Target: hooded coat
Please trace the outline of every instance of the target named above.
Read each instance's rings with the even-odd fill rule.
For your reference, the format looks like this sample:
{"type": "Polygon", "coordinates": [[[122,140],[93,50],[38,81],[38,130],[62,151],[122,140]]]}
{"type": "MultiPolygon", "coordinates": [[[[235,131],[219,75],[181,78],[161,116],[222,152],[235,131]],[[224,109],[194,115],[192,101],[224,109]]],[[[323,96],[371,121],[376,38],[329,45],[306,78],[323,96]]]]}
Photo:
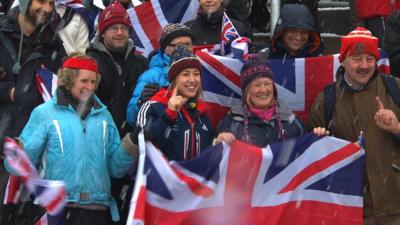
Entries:
{"type": "Polygon", "coordinates": [[[397,12],[394,16],[390,17],[386,24],[386,29],[383,42],[383,50],[388,54],[390,63],[391,74],[397,77],[400,77],[400,44],[399,46],[400,40],[400,12],[397,12]]]}
{"type": "Polygon", "coordinates": [[[307,6],[299,4],[288,4],[283,6],[275,28],[273,36],[271,40],[270,47],[269,59],[297,58],[312,57],[318,56],[322,54],[323,50],[323,44],[317,27],[315,18],[313,16],[307,6]],[[309,40],[301,50],[294,55],[289,52],[284,44],[282,39],[282,35],[287,28],[302,29],[310,31],[309,40]]]}
{"type": "Polygon", "coordinates": [[[37,88],[35,78],[36,70],[43,65],[51,71],[57,72],[61,65],[61,60],[66,54],[62,42],[56,33],[55,28],[58,22],[57,17],[53,17],[43,25],[39,25],[29,37],[23,35],[21,48],[19,47],[21,38],[20,26],[17,21],[19,13],[19,8],[15,7],[9,11],[5,21],[1,24],[0,31],[2,34],[2,38],[7,38],[9,42],[2,40],[0,43],[0,64],[4,69],[7,75],[0,80],[0,125],[6,132],[9,136],[18,136],[28,120],[31,113],[34,108],[44,102],[37,88]],[[13,73],[13,67],[18,60],[19,50],[21,50],[20,61],[21,68],[19,73],[13,73]],[[10,98],[10,89],[15,88],[14,103],[10,98]],[[12,49],[11,53],[8,49],[12,49]]]}
{"type": "Polygon", "coordinates": [[[124,59],[122,68],[116,61],[100,39],[100,36],[96,36],[91,42],[89,47],[87,50],[87,54],[95,59],[99,67],[99,71],[101,75],[101,80],[98,89],[96,90],[96,94],[108,108],[113,118],[121,136],[123,136],[126,130],[126,110],[134,88],[139,75],[147,69],[148,63],[146,58],[135,53],[135,48],[132,41],[129,40],[124,59]]]}

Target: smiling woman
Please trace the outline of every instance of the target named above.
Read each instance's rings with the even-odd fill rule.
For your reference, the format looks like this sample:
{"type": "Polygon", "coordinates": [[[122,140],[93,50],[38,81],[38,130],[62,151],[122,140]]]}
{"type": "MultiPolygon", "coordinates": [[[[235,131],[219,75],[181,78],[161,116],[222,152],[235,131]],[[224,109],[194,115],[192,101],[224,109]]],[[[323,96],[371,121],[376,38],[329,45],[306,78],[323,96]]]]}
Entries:
{"type": "Polygon", "coordinates": [[[241,79],[242,99],[243,109],[239,109],[233,108],[220,123],[217,129],[217,143],[224,141],[229,143],[237,139],[242,140],[260,147],[264,147],[271,143],[302,135],[304,131],[301,121],[281,102],[277,102],[277,91],[272,72],[265,62],[256,60],[247,62],[243,67],[241,71],[241,79]]]}
{"type": "Polygon", "coordinates": [[[198,156],[202,150],[206,148],[211,144],[212,136],[212,130],[210,121],[205,114],[206,109],[205,104],[200,100],[201,92],[201,67],[200,62],[185,45],[177,45],[172,55],[168,75],[170,86],[161,90],[157,93],[139,109],[138,124],[145,129],[145,136],[157,145],[169,160],[189,160],[198,156]]]}
{"type": "MultiPolygon", "coordinates": [[[[112,218],[117,220],[117,212],[115,200],[111,196],[110,176],[118,178],[122,177],[128,169],[137,153],[134,147],[126,145],[126,140],[122,145],[117,129],[108,110],[93,93],[100,80],[96,61],[92,58],[79,54],[73,54],[65,60],[62,67],[58,72],[59,85],[53,98],[49,101],[35,108],[31,114],[30,118],[19,137],[31,162],[39,167],[44,180],[62,180],[66,186],[66,199],[67,204],[60,217],[65,225],[85,224],[90,225],[107,225],[107,208],[111,208],[112,218]]],[[[128,134],[124,140],[129,139],[128,134]]]]}
{"type": "Polygon", "coordinates": [[[295,58],[314,57],[323,54],[323,45],[317,26],[316,21],[313,15],[310,11],[307,6],[300,4],[285,4],[282,9],[273,34],[270,45],[270,52],[269,59],[295,58]]]}

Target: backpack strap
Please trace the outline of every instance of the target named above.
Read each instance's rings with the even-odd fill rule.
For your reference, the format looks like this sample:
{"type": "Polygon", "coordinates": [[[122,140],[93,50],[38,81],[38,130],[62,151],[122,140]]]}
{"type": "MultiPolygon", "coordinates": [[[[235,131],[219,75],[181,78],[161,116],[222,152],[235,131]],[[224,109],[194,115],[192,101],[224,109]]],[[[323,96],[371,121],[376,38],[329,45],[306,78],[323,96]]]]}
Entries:
{"type": "Polygon", "coordinates": [[[329,125],[332,119],[336,96],[335,91],[336,82],[333,82],[333,83],[326,86],[325,85],[324,92],[324,102],[323,106],[324,108],[325,122],[326,120],[325,128],[328,128],[329,130],[329,125]]]}
{"type": "Polygon", "coordinates": [[[395,77],[391,75],[383,74],[381,74],[382,79],[384,82],[385,86],[396,105],[400,107],[400,89],[396,82],[395,77]]]}

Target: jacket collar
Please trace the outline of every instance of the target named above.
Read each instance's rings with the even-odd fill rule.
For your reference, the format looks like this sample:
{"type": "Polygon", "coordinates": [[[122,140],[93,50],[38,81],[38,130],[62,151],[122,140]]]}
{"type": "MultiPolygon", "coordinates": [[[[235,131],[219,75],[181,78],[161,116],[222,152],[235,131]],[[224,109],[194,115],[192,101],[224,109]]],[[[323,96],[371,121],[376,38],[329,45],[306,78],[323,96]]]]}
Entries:
{"type": "Polygon", "coordinates": [[[221,26],[222,26],[222,20],[224,9],[222,6],[217,11],[210,14],[205,11],[200,7],[199,8],[197,14],[197,15],[199,19],[202,23],[215,29],[221,26]]]}
{"type": "MultiPolygon", "coordinates": [[[[97,33],[90,43],[90,48],[92,48],[105,53],[112,57],[111,53],[108,50],[105,46],[103,42],[102,40],[101,42],[101,37],[99,33],[97,33]]],[[[125,54],[125,60],[133,50],[134,51],[135,51],[135,47],[133,42],[129,37],[128,42],[128,43],[125,54]]]]}
{"type": "Polygon", "coordinates": [[[374,73],[366,85],[359,89],[357,89],[353,87],[346,81],[345,76],[345,71],[343,66],[340,66],[337,71],[336,76],[336,77],[341,88],[344,88],[344,90],[354,93],[361,92],[371,86],[371,83],[375,80],[379,73],[377,69],[375,69],[374,73]]]}
{"type": "MultiPolygon", "coordinates": [[[[72,96],[69,91],[67,91],[64,87],[60,86],[61,87],[58,87],[56,91],[55,100],[58,105],[67,107],[70,106],[77,108],[75,107],[78,103],[77,102],[72,96]]],[[[98,102],[100,101],[95,97],[94,93],[93,96],[89,101],[88,108],[100,109],[102,108],[102,104],[98,102]]]]}
{"type": "MultiPolygon", "coordinates": [[[[277,102],[277,110],[278,116],[282,121],[291,121],[294,119],[294,115],[292,111],[289,109],[287,105],[282,102],[277,102]]],[[[244,110],[242,106],[235,106],[237,107],[232,107],[231,112],[231,113],[233,117],[236,121],[243,121],[244,115],[244,110]]],[[[254,113],[249,112],[249,122],[254,123],[266,123],[263,121],[258,117],[253,114],[254,113]]],[[[275,116],[272,117],[272,120],[276,118],[277,118],[276,114],[275,116]]]]}

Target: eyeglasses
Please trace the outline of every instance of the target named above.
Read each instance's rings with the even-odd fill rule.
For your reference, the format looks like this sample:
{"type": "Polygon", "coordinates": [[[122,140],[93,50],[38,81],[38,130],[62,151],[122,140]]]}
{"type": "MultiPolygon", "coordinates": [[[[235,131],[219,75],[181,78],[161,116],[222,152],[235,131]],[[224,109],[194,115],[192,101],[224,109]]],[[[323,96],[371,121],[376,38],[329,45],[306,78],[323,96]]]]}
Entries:
{"type": "Polygon", "coordinates": [[[191,43],[171,43],[167,45],[175,48],[180,45],[185,46],[188,48],[192,48],[193,44],[191,43]]]}
{"type": "Polygon", "coordinates": [[[109,30],[114,33],[115,33],[119,30],[121,30],[123,32],[129,32],[130,28],[128,26],[124,25],[114,25],[110,27],[109,30]]]}

